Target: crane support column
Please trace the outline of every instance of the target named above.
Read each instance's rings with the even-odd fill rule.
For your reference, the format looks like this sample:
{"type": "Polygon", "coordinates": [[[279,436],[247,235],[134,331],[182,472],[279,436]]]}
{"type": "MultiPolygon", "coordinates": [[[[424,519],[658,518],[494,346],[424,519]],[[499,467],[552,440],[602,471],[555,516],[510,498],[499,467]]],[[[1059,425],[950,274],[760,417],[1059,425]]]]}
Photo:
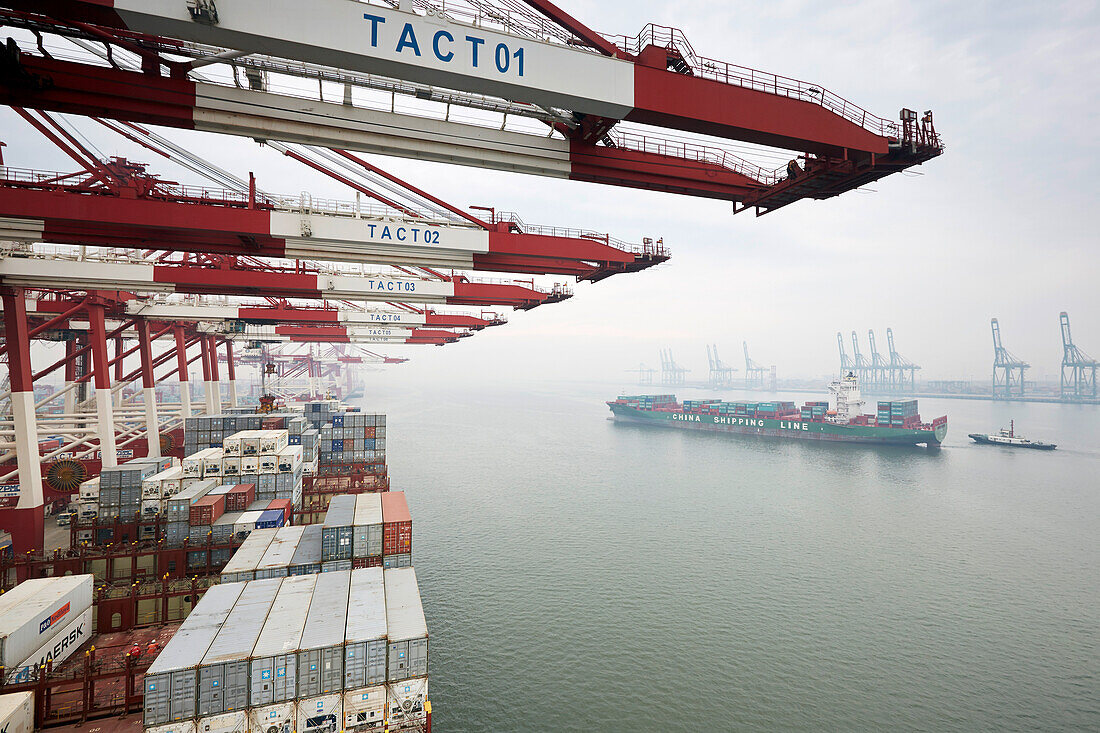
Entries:
{"type": "Polygon", "coordinates": [[[89,319],[93,372],[100,444],[101,460],[103,468],[110,468],[118,465],[109,362],[107,351],[104,305],[96,303],[88,306],[87,311],[89,319]]]}
{"type": "Polygon", "coordinates": [[[139,348],[146,430],[147,452],[148,457],[161,458],[159,430],[159,425],[151,343],[148,321],[142,318],[137,320],[135,325],[138,333],[139,348]]]}
{"type": "Polygon", "coordinates": [[[192,415],[192,408],[188,372],[187,345],[182,324],[173,326],[176,347],[177,365],[177,373],[181,405],[181,417],[185,419],[192,415]]]}
{"type": "Polygon", "coordinates": [[[238,407],[237,383],[236,382],[232,342],[228,340],[225,343],[227,362],[227,370],[229,397],[229,406],[233,408],[238,407]]]}
{"type": "Polygon", "coordinates": [[[18,485],[18,500],[15,508],[0,510],[0,527],[11,533],[14,553],[18,554],[30,551],[41,552],[44,545],[44,503],[33,384],[30,341],[24,292],[21,288],[3,289],[2,297],[9,375],[11,389],[10,398],[15,434],[18,485]]]}
{"type": "Polygon", "coordinates": [[[77,378],[77,358],[75,354],[79,347],[76,338],[65,342],[65,352],[66,358],[63,388],[65,392],[63,406],[63,412],[67,415],[75,415],[77,408],[77,388],[73,385],[77,378]]]}

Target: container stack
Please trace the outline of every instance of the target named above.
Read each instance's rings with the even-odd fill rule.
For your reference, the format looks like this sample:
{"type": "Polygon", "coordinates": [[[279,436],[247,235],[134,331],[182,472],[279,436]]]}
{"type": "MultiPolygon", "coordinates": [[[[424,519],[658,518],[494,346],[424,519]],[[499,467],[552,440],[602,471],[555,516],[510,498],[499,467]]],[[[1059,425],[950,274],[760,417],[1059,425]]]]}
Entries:
{"type": "Polygon", "coordinates": [[[39,670],[44,670],[48,663],[56,668],[94,634],[92,618],[93,575],[85,574],[24,581],[0,597],[0,664],[4,672],[3,681],[8,684],[30,682],[37,679],[39,670]]]}
{"type": "MultiPolygon", "coordinates": [[[[116,467],[102,469],[98,478],[98,493],[95,497],[96,510],[95,516],[101,521],[113,519],[130,519],[142,513],[143,482],[155,475],[165,471],[174,465],[174,458],[139,458],[120,464],[116,467]]],[[[78,515],[83,514],[86,509],[80,509],[78,515]]]]}
{"type": "Polygon", "coordinates": [[[145,674],[144,725],[152,733],[241,733],[358,731],[423,729],[429,723],[430,705],[427,700],[428,666],[428,635],[414,569],[363,568],[355,570],[227,583],[210,588],[145,674]]]}
{"type": "Polygon", "coordinates": [[[818,421],[823,420],[829,408],[829,403],[826,401],[816,401],[812,402],[806,402],[800,409],[800,416],[802,420],[818,421]]]}
{"type": "Polygon", "coordinates": [[[333,496],[343,494],[388,490],[389,484],[386,466],[386,415],[365,413],[346,408],[333,399],[305,404],[305,415],[308,421],[320,431],[320,448],[316,475],[306,481],[302,505],[302,523],[320,522],[333,496]]]}
{"type": "Polygon", "coordinates": [[[918,400],[901,400],[897,401],[878,401],[876,420],[877,425],[881,427],[908,428],[920,427],[921,419],[918,413],[918,400]]]}
{"type": "Polygon", "coordinates": [[[672,407],[676,405],[676,400],[675,395],[635,395],[629,396],[625,395],[618,397],[618,401],[626,403],[643,410],[648,410],[672,407]]]}
{"type": "Polygon", "coordinates": [[[189,456],[207,448],[222,448],[226,438],[243,431],[260,430],[286,430],[288,434],[288,444],[303,446],[303,461],[311,467],[315,459],[319,436],[318,430],[311,427],[304,415],[292,413],[251,414],[238,413],[185,418],[184,454],[189,456]]]}
{"type": "Polygon", "coordinates": [[[287,527],[277,530],[256,530],[247,538],[222,571],[221,582],[246,581],[268,577],[280,577],[381,566],[385,568],[411,567],[412,563],[412,522],[404,492],[389,492],[381,494],[373,493],[334,497],[324,523],[319,525],[287,527]]]}

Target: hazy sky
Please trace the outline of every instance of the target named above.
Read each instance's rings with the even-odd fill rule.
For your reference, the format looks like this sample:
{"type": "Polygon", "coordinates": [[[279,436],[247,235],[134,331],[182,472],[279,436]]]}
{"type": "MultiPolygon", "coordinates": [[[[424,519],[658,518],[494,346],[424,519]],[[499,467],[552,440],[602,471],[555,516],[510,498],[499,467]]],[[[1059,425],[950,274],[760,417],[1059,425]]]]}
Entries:
{"type": "MultiPolygon", "coordinates": [[[[1100,113],[1100,2],[804,2],[800,1],[663,3],[568,0],[561,6],[599,31],[635,34],[647,21],[681,28],[702,55],[816,82],[883,117],[896,118],[899,108],[932,109],[948,151],[925,165],[832,200],[801,202],[762,218],[732,216],[725,202],[394,159],[375,158],[395,173],[458,205],[481,204],[516,211],[528,222],[604,230],[628,242],[660,236],[673,251],[672,262],[649,271],[578,286],[573,301],[510,315],[510,323],[445,348],[413,347],[378,349],[413,356],[410,373],[479,375],[488,380],[509,376],[621,378],[641,361],[656,365],[658,348],[668,345],[695,376],[706,375],[705,343],[718,343],[723,358],[742,367],[741,342],[747,339],[756,360],[778,366],[779,376],[819,376],[837,369],[835,333],[875,329],[884,352],[886,326],[893,326],[900,353],[924,366],[923,377],[988,379],[992,355],[988,319],[998,316],[1008,348],[1033,364],[1033,376],[1055,375],[1061,358],[1058,312],[1069,311],[1078,345],[1100,358],[1100,245],[1095,218],[1087,213],[1100,192],[1095,171],[1100,151],[1095,125],[1100,113]]],[[[239,174],[256,171],[262,188],[350,199],[350,191],[247,140],[171,130],[169,136],[239,174]]],[[[69,170],[71,163],[6,109],[0,113],[0,133],[8,165],[69,170]]],[[[102,151],[150,161],[151,154],[106,133],[92,136],[102,151]]],[[[187,181],[178,171],[156,162],[158,172],[187,181]]]]}

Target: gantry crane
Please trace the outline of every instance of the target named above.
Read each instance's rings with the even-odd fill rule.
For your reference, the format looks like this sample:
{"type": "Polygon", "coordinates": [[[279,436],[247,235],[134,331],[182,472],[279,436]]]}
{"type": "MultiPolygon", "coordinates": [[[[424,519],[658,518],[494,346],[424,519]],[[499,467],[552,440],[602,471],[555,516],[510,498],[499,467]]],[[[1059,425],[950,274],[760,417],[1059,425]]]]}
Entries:
{"type": "Polygon", "coordinates": [[[675,385],[684,384],[686,377],[686,373],[690,370],[677,364],[673,356],[671,348],[660,350],[661,366],[661,383],[664,385],[675,385]]]}
{"type": "Polygon", "coordinates": [[[627,370],[629,372],[638,374],[638,385],[649,385],[653,383],[653,376],[658,370],[654,368],[648,367],[643,363],[639,363],[639,368],[627,370]]]}
{"type": "Polygon", "coordinates": [[[1090,357],[1074,344],[1071,335],[1068,313],[1064,311],[1059,314],[1063,349],[1063,356],[1060,375],[1061,396],[1063,400],[1078,401],[1084,399],[1094,400],[1098,397],[1096,375],[1100,362],[1090,357]]]}
{"type": "Polygon", "coordinates": [[[851,335],[853,350],[853,355],[851,361],[851,371],[853,371],[861,383],[865,383],[870,382],[872,378],[871,371],[871,363],[864,357],[859,348],[857,332],[853,330],[851,335]]]}
{"type": "Polygon", "coordinates": [[[271,139],[730,200],[764,213],[804,198],[826,199],[934,158],[944,151],[930,113],[903,109],[896,121],[880,118],[821,86],[700,56],[679,29],[649,24],[633,37],[600,35],[546,0],[456,0],[390,5],[314,0],[309,5],[310,23],[297,22],[303,6],[291,0],[233,0],[233,14],[217,14],[215,0],[192,2],[193,15],[180,3],[150,3],[133,0],[4,0],[3,21],[10,26],[67,38],[82,52],[78,59],[45,53],[29,34],[23,48],[11,43],[1,65],[13,82],[0,86],[0,103],[271,139]],[[749,161],[714,139],[732,140],[789,151],[790,162],[774,171],[749,161]],[[430,104],[431,113],[398,113],[397,95],[430,104]],[[456,105],[472,108],[488,119],[481,123],[455,121],[450,112],[456,105]],[[363,98],[378,91],[392,96],[386,109],[368,105],[363,98]],[[544,125],[550,135],[508,122],[527,118],[544,125]],[[657,127],[688,135],[689,139],[662,136],[657,127]],[[293,84],[295,96],[274,91],[293,84]]]}
{"type": "Polygon", "coordinates": [[[853,366],[845,350],[842,332],[837,331],[837,338],[841,369],[841,376],[843,376],[851,370],[853,366]]]}
{"type": "Polygon", "coordinates": [[[869,365],[868,371],[870,378],[867,383],[871,391],[881,390],[890,386],[890,382],[888,374],[889,361],[878,352],[876,344],[873,330],[869,329],[868,334],[871,361],[869,365]]]}
{"type": "Polygon", "coordinates": [[[887,328],[886,332],[888,341],[889,357],[889,383],[891,390],[899,392],[915,392],[915,372],[922,367],[901,356],[896,350],[892,328],[887,328]]]}
{"type": "Polygon", "coordinates": [[[994,399],[1010,399],[1014,397],[1022,397],[1025,393],[1025,371],[1031,366],[1012,354],[1003,346],[998,319],[992,317],[991,326],[994,349],[993,380],[992,386],[994,399]]]}
{"type": "Polygon", "coordinates": [[[746,364],[746,378],[745,385],[746,389],[764,389],[767,385],[771,391],[775,391],[777,386],[776,369],[774,365],[769,368],[762,365],[756,362],[750,358],[746,340],[743,344],[744,355],[746,364]]]}
{"type": "Polygon", "coordinates": [[[707,345],[707,350],[709,370],[709,382],[712,387],[717,388],[728,388],[732,387],[733,373],[738,370],[734,367],[725,363],[719,358],[717,345],[707,345]]]}

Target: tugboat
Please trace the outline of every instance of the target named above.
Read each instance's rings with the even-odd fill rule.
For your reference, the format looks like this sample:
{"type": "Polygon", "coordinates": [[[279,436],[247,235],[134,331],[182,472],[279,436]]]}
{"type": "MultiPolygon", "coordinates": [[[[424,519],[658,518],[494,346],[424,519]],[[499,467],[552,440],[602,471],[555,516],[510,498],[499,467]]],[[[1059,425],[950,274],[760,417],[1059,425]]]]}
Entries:
{"type": "Polygon", "coordinates": [[[1010,424],[1010,428],[1006,429],[1002,428],[996,435],[984,434],[969,434],[969,437],[979,444],[987,444],[1011,447],[1044,450],[1055,450],[1056,444],[1033,441],[1014,434],[1014,419],[1010,424]]]}

